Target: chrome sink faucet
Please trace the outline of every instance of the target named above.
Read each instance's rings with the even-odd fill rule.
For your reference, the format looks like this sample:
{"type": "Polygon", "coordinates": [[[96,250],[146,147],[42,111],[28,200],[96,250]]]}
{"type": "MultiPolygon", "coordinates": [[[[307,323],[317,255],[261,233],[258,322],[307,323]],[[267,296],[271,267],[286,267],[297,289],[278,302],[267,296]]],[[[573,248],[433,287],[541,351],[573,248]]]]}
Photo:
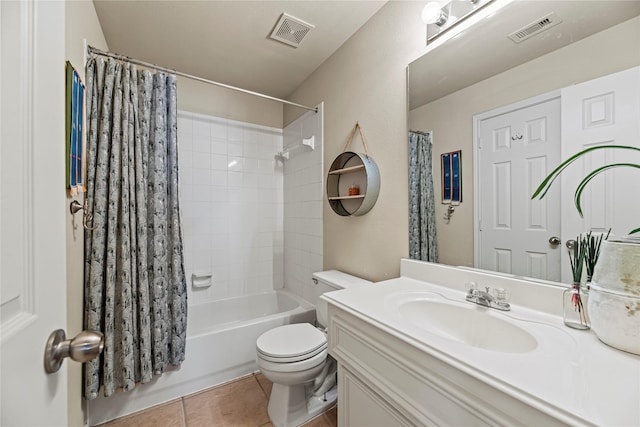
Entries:
{"type": "Polygon", "coordinates": [[[503,288],[496,288],[492,290],[488,286],[483,290],[478,290],[476,282],[470,282],[465,285],[467,290],[466,301],[468,301],[479,305],[504,311],[510,311],[510,305],[508,301],[510,295],[509,291],[503,288]]]}

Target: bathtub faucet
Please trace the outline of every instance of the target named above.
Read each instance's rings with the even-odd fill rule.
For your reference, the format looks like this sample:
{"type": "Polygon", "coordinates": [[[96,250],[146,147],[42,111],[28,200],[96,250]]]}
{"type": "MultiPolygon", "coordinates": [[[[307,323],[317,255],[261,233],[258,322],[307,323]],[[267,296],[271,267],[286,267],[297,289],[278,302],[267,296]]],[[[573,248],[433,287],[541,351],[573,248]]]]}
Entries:
{"type": "Polygon", "coordinates": [[[510,311],[510,305],[508,302],[510,294],[509,291],[503,288],[496,288],[492,290],[487,286],[484,291],[477,289],[477,284],[474,282],[470,282],[465,285],[467,290],[466,301],[468,301],[479,305],[504,311],[510,311]]]}

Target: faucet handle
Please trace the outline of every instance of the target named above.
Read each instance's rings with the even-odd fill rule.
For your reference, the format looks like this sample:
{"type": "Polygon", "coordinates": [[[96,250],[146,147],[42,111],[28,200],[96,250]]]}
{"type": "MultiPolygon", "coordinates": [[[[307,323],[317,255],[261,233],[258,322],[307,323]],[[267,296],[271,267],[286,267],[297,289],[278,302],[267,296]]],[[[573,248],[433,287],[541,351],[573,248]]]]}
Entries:
{"type": "Polygon", "coordinates": [[[498,303],[503,304],[509,303],[511,295],[509,290],[504,288],[494,288],[492,291],[493,295],[498,303]]]}
{"type": "Polygon", "coordinates": [[[477,289],[477,283],[473,281],[471,281],[466,283],[465,284],[465,290],[466,290],[468,295],[474,295],[477,289]]]}

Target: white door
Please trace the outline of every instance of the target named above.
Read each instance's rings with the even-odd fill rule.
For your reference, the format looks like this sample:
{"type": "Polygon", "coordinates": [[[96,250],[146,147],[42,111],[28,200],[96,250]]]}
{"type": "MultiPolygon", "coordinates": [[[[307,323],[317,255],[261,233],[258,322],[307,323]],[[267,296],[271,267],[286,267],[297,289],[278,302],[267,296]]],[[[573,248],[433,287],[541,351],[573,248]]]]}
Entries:
{"type": "Polygon", "coordinates": [[[1,243],[0,278],[0,425],[38,426],[67,425],[67,375],[66,364],[55,374],[45,375],[43,364],[44,347],[51,331],[66,326],[66,281],[64,216],[67,209],[64,188],[64,2],[28,1],[4,1],[0,2],[1,35],[0,40],[1,75],[0,86],[1,107],[0,122],[1,133],[0,170],[0,233],[1,243]]]}
{"type": "Polygon", "coordinates": [[[560,161],[560,101],[558,96],[548,95],[489,112],[476,117],[477,159],[477,203],[478,227],[476,253],[476,266],[483,269],[555,281],[560,280],[560,259],[561,245],[552,239],[560,237],[560,216],[559,189],[554,187],[543,200],[531,200],[531,196],[537,186],[560,161]]]}
{"type": "MultiPolygon", "coordinates": [[[[623,145],[640,146],[640,66],[562,89],[562,158],[566,159],[577,152],[594,145],[623,145]]],[[[606,232],[610,227],[613,235],[621,236],[640,226],[640,170],[627,168],[619,168],[608,171],[591,181],[584,191],[583,201],[584,219],[579,216],[573,203],[574,192],[582,177],[599,166],[614,162],[640,163],[640,153],[623,150],[599,150],[578,160],[561,174],[561,184],[563,189],[562,206],[563,211],[562,224],[563,241],[576,238],[580,233],[589,231],[606,232]]],[[[571,277],[562,277],[565,283],[570,282],[571,277]]],[[[569,264],[568,259],[564,259],[562,264],[569,264]]],[[[564,250],[563,257],[568,256],[564,250]]]]}

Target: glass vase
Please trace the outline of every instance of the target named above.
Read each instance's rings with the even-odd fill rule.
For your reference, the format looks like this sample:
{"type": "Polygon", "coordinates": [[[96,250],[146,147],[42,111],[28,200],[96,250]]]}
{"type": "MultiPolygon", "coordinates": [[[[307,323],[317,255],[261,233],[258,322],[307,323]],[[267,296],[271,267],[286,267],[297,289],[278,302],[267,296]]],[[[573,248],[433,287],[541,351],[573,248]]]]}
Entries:
{"type": "Polygon", "coordinates": [[[571,287],[564,290],[563,295],[563,316],[565,325],[576,329],[585,330],[590,328],[590,321],[587,312],[587,296],[581,290],[580,282],[574,282],[571,287]]]}

